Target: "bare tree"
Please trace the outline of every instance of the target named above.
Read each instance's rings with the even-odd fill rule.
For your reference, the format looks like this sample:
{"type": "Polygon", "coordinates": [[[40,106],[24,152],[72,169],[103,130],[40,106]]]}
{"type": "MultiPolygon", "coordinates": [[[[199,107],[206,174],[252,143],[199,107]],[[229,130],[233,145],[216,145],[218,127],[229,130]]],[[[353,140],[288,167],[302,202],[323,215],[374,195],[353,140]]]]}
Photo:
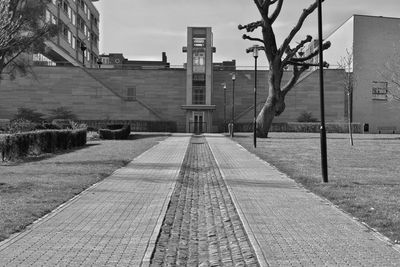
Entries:
{"type": "Polygon", "coordinates": [[[4,72],[8,73],[13,77],[17,71],[26,73],[28,64],[21,55],[26,52],[41,51],[44,49],[44,40],[50,37],[56,33],[57,26],[45,23],[44,16],[45,7],[49,0],[0,0],[0,75],[4,72]]]}
{"type": "Polygon", "coordinates": [[[343,69],[344,71],[343,84],[344,88],[347,98],[347,110],[348,110],[347,114],[348,126],[350,141],[351,146],[355,145],[354,144],[353,140],[352,127],[352,100],[353,90],[355,86],[356,80],[354,76],[353,69],[353,51],[350,51],[346,49],[346,56],[342,57],[338,63],[339,68],[343,69]]]}
{"type": "MultiPolygon", "coordinates": [[[[261,28],[262,34],[262,38],[257,38],[244,34],[242,38],[261,43],[264,47],[269,66],[268,86],[269,86],[268,96],[257,118],[257,136],[265,138],[268,136],[268,132],[275,116],[279,116],[285,109],[285,97],[289,91],[293,88],[303,72],[307,70],[310,66],[316,66],[308,61],[318,55],[320,49],[324,50],[330,48],[330,42],[323,43],[322,48],[318,48],[306,56],[299,52],[306,44],[312,41],[312,36],[308,36],[293,47],[290,46],[293,39],[300,30],[305,20],[317,7],[317,2],[311,4],[308,8],[304,9],[297,22],[281,45],[278,47],[274,31],[273,26],[281,11],[284,0],[253,0],[261,16],[261,20],[244,25],[239,25],[239,30],[244,29],[248,32],[252,32],[258,28],[261,28]],[[291,64],[293,71],[290,80],[282,87],[282,79],[284,71],[291,64]]],[[[325,61],[323,65],[328,66],[325,61]]]]}

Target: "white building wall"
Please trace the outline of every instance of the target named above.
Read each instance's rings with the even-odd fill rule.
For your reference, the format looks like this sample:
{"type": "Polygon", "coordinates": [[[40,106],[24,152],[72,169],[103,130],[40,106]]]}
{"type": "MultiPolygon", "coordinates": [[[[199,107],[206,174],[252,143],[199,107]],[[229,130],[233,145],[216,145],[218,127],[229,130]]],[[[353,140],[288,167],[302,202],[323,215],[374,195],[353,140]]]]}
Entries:
{"type": "Polygon", "coordinates": [[[331,41],[331,47],[327,50],[324,51],[324,60],[329,63],[332,68],[338,67],[340,61],[342,57],[346,57],[347,51],[351,53],[353,48],[354,24],[354,17],[352,16],[338,28],[325,39],[325,41],[331,41]]]}
{"type": "Polygon", "coordinates": [[[390,18],[355,15],[354,20],[354,75],[356,82],[353,99],[353,118],[355,122],[368,123],[370,132],[377,133],[381,129],[382,132],[392,132],[391,128],[396,127],[396,132],[400,132],[400,103],[396,101],[374,100],[372,94],[373,81],[386,81],[382,74],[384,64],[390,60],[400,60],[392,58],[398,50],[400,51],[400,18],[390,18]]]}

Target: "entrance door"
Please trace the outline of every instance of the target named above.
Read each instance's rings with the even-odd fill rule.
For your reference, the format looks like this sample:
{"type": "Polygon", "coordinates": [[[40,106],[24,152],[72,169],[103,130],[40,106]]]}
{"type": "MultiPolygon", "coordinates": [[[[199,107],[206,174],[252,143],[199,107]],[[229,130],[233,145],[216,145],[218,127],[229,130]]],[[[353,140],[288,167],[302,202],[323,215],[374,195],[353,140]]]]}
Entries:
{"type": "Polygon", "coordinates": [[[194,113],[193,116],[194,128],[194,132],[195,134],[199,134],[203,133],[203,113],[194,113]]]}

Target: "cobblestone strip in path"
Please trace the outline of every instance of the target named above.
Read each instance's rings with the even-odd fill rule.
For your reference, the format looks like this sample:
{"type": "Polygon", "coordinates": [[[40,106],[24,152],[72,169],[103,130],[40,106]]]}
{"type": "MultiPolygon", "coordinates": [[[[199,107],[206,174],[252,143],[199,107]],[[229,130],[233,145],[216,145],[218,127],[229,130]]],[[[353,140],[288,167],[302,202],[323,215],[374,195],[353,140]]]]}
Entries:
{"type": "Polygon", "coordinates": [[[135,159],[125,167],[118,170],[111,176],[87,190],[65,205],[35,223],[25,231],[5,241],[0,244],[0,266],[140,266],[147,250],[152,251],[172,192],[189,142],[190,136],[170,137],[135,159]]]}
{"type": "Polygon", "coordinates": [[[190,145],[178,180],[156,245],[151,264],[153,266],[259,266],[253,250],[248,240],[242,224],[231,199],[226,186],[220,174],[207,143],[203,137],[193,137],[190,145]]]}
{"type": "Polygon", "coordinates": [[[260,262],[261,266],[400,266],[400,253],[380,236],[335,207],[329,202],[311,193],[299,186],[291,179],[231,140],[222,136],[208,135],[207,140],[236,205],[250,239],[253,244],[260,262]]]}

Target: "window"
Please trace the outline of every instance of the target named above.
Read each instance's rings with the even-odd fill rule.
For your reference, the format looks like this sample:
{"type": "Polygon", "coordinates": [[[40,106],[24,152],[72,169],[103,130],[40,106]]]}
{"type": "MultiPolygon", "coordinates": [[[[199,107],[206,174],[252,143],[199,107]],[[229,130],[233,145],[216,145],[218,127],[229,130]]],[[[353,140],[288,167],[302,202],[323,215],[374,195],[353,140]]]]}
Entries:
{"type": "Polygon", "coordinates": [[[85,50],[85,56],[88,62],[90,61],[90,52],[87,48],[87,50],[85,50]]]}
{"type": "Polygon", "coordinates": [[[98,36],[93,32],[91,32],[90,35],[90,37],[88,37],[88,40],[91,40],[91,43],[96,47],[98,47],[98,36]]]}
{"type": "Polygon", "coordinates": [[[52,22],[51,21],[51,15],[50,11],[46,9],[45,14],[45,19],[46,23],[52,22]]]}
{"type": "Polygon", "coordinates": [[[193,47],[205,47],[206,45],[206,38],[193,38],[193,47]]]}
{"type": "Polygon", "coordinates": [[[72,40],[73,42],[72,37],[72,32],[68,30],[67,29],[67,34],[68,42],[72,47],[72,40]]]}
{"type": "Polygon", "coordinates": [[[85,25],[84,21],[81,16],[78,15],[77,18],[77,23],[79,28],[83,33],[85,30],[85,25]]]}
{"type": "Polygon", "coordinates": [[[68,14],[68,10],[69,6],[67,2],[65,0],[63,3],[63,8],[64,12],[68,14]]]}
{"type": "Polygon", "coordinates": [[[88,26],[87,28],[86,24],[84,24],[84,28],[83,31],[85,36],[90,37],[89,31],[88,30],[88,26]]]}
{"type": "Polygon", "coordinates": [[[73,10],[72,12],[72,16],[71,20],[73,25],[75,26],[76,24],[76,14],[73,10]]]}
{"type": "Polygon", "coordinates": [[[76,49],[76,45],[77,41],[75,36],[72,36],[72,41],[71,45],[73,49],[76,49]]]}
{"type": "Polygon", "coordinates": [[[45,19],[46,23],[56,24],[57,19],[56,18],[49,10],[46,10],[45,13],[45,19]]]}
{"type": "Polygon", "coordinates": [[[128,101],[132,101],[136,100],[136,87],[128,87],[126,91],[126,100],[128,101]]]}
{"type": "Polygon", "coordinates": [[[205,86],[193,86],[192,97],[192,104],[205,104],[205,86]]]}
{"type": "Polygon", "coordinates": [[[388,88],[388,83],[386,82],[377,81],[373,81],[372,90],[372,99],[375,100],[380,100],[387,101],[388,99],[388,91],[387,86],[388,88]]]}

